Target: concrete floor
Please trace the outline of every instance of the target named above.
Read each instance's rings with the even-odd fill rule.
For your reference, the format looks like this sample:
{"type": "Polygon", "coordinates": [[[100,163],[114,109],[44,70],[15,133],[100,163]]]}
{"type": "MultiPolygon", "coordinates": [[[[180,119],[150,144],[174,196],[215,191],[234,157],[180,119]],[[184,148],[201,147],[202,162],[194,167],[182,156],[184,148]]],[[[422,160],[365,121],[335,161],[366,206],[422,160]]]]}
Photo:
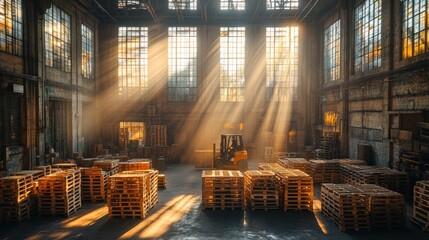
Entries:
{"type": "MultiPolygon", "coordinates": [[[[201,210],[201,170],[196,170],[192,165],[177,164],[169,166],[165,173],[167,178],[167,189],[159,191],[159,205],[151,210],[145,219],[109,219],[106,204],[96,204],[84,203],[82,209],[70,217],[43,217],[32,219],[19,225],[0,225],[0,239],[132,239],[255,239],[410,239],[429,239],[429,235],[410,223],[411,206],[408,206],[407,225],[406,229],[380,230],[369,232],[354,232],[346,233],[342,232],[325,217],[320,212],[320,202],[315,200],[315,212],[301,211],[292,211],[284,212],[280,210],[265,211],[237,210],[201,210]]],[[[315,197],[319,200],[320,186],[316,186],[315,197]]],[[[256,169],[257,161],[250,162],[250,168],[256,169]]]]}

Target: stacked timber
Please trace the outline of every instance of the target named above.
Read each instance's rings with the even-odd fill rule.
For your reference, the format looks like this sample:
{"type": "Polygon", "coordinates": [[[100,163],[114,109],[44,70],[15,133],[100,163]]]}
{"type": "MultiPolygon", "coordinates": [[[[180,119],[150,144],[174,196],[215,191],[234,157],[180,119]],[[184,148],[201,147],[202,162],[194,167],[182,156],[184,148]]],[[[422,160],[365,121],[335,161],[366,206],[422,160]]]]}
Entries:
{"type": "Polygon", "coordinates": [[[79,170],[70,169],[68,170],[59,171],[38,179],[39,186],[38,197],[38,206],[39,214],[44,215],[60,215],[69,216],[77,211],[81,206],[81,176],[79,170]]]}
{"type": "Polygon", "coordinates": [[[108,210],[110,218],[116,217],[125,218],[145,218],[150,208],[150,195],[148,189],[150,189],[150,175],[146,173],[127,173],[129,174],[118,173],[108,178],[107,192],[108,190],[107,200],[108,210]]]}
{"type": "Polygon", "coordinates": [[[312,173],[311,175],[316,183],[338,183],[340,180],[340,165],[338,161],[332,160],[309,160],[312,164],[313,168],[312,173]]]}
{"type": "Polygon", "coordinates": [[[23,175],[21,176],[11,176],[5,177],[0,179],[0,222],[20,223],[30,218],[32,202],[30,197],[32,193],[33,189],[33,181],[31,175],[23,175]]]}
{"type": "Polygon", "coordinates": [[[345,184],[334,184],[328,183],[326,184],[322,184],[321,195],[321,201],[322,213],[327,217],[343,231],[351,230],[358,231],[366,231],[371,230],[371,227],[369,213],[369,207],[366,200],[367,198],[363,193],[363,191],[351,185],[345,184]]]}
{"type": "Polygon", "coordinates": [[[240,171],[220,170],[207,170],[202,172],[202,205],[203,209],[211,208],[212,209],[244,209],[244,179],[243,175],[240,171]]]}
{"type": "Polygon", "coordinates": [[[117,173],[118,172],[118,168],[119,160],[117,159],[104,159],[102,160],[97,160],[93,162],[93,166],[101,168],[104,172],[105,170],[107,174],[109,176],[111,176],[117,173]]]}
{"type": "Polygon", "coordinates": [[[149,182],[148,186],[147,191],[149,194],[150,209],[156,206],[158,202],[158,177],[159,173],[158,170],[155,170],[152,169],[148,170],[141,170],[125,171],[121,173],[124,174],[148,174],[149,176],[149,182]]]}
{"type": "Polygon", "coordinates": [[[408,190],[408,179],[407,174],[399,171],[383,167],[371,166],[349,165],[342,165],[341,168],[341,179],[344,183],[357,185],[358,184],[375,184],[397,192],[404,194],[406,194],[408,190]]]}
{"type": "Polygon", "coordinates": [[[341,166],[346,165],[367,165],[367,162],[363,160],[353,159],[338,159],[339,162],[341,166]]]}
{"type": "Polygon", "coordinates": [[[167,187],[166,177],[165,174],[158,174],[158,189],[166,189],[167,187]]]}
{"type": "Polygon", "coordinates": [[[276,175],[271,171],[265,171],[252,170],[245,172],[245,195],[246,205],[253,210],[260,209],[264,210],[275,209],[279,209],[279,195],[278,191],[276,175]]]}
{"type": "Polygon", "coordinates": [[[406,209],[404,197],[402,194],[393,191],[373,184],[364,184],[362,185],[356,185],[356,188],[362,190],[367,197],[367,202],[369,209],[370,219],[372,228],[387,228],[389,229],[401,227],[405,227],[406,221],[406,209]]]}
{"type": "Polygon", "coordinates": [[[305,159],[303,158],[280,158],[278,161],[279,164],[285,168],[298,169],[310,175],[312,174],[313,168],[313,164],[305,159]]]}
{"type": "Polygon", "coordinates": [[[90,168],[80,168],[81,174],[81,187],[82,201],[86,201],[94,203],[99,202],[103,202],[106,200],[107,192],[107,173],[98,167],[94,167],[90,168]]]}
{"type": "Polygon", "coordinates": [[[415,186],[414,187],[414,193],[413,197],[414,199],[413,214],[411,220],[413,223],[420,227],[425,231],[429,231],[429,181],[417,181],[415,186]]]}

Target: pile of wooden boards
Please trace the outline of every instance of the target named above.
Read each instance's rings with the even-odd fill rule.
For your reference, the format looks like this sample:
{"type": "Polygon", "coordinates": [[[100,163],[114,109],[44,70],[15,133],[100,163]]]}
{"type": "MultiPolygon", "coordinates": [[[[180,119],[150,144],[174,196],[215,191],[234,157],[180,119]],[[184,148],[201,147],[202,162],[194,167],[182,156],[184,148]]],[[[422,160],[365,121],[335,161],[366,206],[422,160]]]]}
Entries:
{"type": "Polygon", "coordinates": [[[94,203],[99,202],[103,202],[106,200],[107,190],[107,173],[98,167],[93,167],[91,168],[80,168],[81,176],[81,193],[82,201],[86,201],[94,203]]]}
{"type": "Polygon", "coordinates": [[[343,183],[352,184],[356,185],[359,184],[375,184],[397,192],[404,194],[406,194],[408,190],[408,179],[407,174],[399,171],[383,167],[371,166],[360,166],[356,165],[352,166],[348,165],[342,165],[341,168],[341,179],[343,183]]]}
{"type": "Polygon", "coordinates": [[[243,174],[239,171],[225,170],[208,170],[202,172],[202,205],[203,209],[211,208],[212,209],[244,209],[244,178],[243,174]]]}
{"type": "Polygon", "coordinates": [[[167,187],[166,177],[165,174],[158,174],[158,189],[166,189],[167,187]]]}
{"type": "Polygon", "coordinates": [[[311,176],[313,177],[314,182],[319,183],[338,183],[340,180],[340,165],[338,161],[332,160],[308,160],[312,163],[313,167],[313,168],[311,176]]]}
{"type": "Polygon", "coordinates": [[[44,215],[62,215],[69,216],[77,211],[81,206],[81,176],[79,170],[70,169],[68,170],[59,171],[38,179],[39,186],[38,195],[38,206],[39,214],[44,215]]]}
{"type": "Polygon", "coordinates": [[[351,185],[345,184],[336,184],[328,183],[326,184],[322,184],[321,195],[321,203],[322,213],[326,216],[343,231],[351,230],[358,231],[367,231],[371,230],[371,227],[369,213],[369,207],[367,203],[367,198],[363,193],[363,191],[351,185]]]}
{"type": "Polygon", "coordinates": [[[285,168],[298,169],[310,175],[312,174],[313,168],[313,164],[305,159],[303,158],[280,158],[278,162],[279,164],[285,168]]]}
{"type": "Polygon", "coordinates": [[[141,170],[149,170],[151,167],[151,160],[149,159],[132,159],[125,162],[120,162],[118,165],[118,172],[128,171],[141,170]]]}
{"type": "Polygon", "coordinates": [[[411,221],[418,226],[419,226],[425,231],[429,231],[429,181],[417,181],[414,187],[414,193],[413,198],[414,202],[413,213],[411,221]]]}
{"type": "Polygon", "coordinates": [[[339,227],[343,231],[351,230],[358,231],[365,231],[377,228],[390,228],[404,227],[406,222],[406,210],[404,198],[402,194],[390,190],[373,184],[354,185],[344,184],[322,184],[321,196],[322,212],[339,227]]]}
{"type": "Polygon", "coordinates": [[[150,182],[148,174],[126,174],[118,173],[108,178],[108,192],[107,203],[110,218],[116,217],[127,218],[144,218],[149,210],[150,206],[150,196],[148,191],[150,182]]]}
{"type": "Polygon", "coordinates": [[[313,201],[314,195],[313,178],[299,169],[291,169],[282,167],[279,163],[259,163],[259,169],[274,172],[277,177],[279,190],[280,202],[281,207],[283,207],[284,211],[291,210],[303,210],[303,209],[311,211],[313,210],[313,201]]]}
{"type": "Polygon", "coordinates": [[[246,205],[253,210],[260,209],[264,210],[275,209],[279,209],[279,196],[276,175],[271,171],[265,171],[251,170],[245,172],[245,195],[246,205]]]}
{"type": "Polygon", "coordinates": [[[117,173],[118,172],[118,168],[119,160],[117,159],[105,159],[103,160],[97,160],[93,162],[93,166],[95,167],[99,167],[100,168],[107,173],[108,176],[111,176],[117,173]]]}
{"type": "Polygon", "coordinates": [[[30,218],[31,210],[31,201],[30,196],[33,190],[33,181],[31,175],[24,175],[22,176],[11,176],[5,177],[0,179],[0,222],[12,222],[19,223],[26,220],[30,218]]]}

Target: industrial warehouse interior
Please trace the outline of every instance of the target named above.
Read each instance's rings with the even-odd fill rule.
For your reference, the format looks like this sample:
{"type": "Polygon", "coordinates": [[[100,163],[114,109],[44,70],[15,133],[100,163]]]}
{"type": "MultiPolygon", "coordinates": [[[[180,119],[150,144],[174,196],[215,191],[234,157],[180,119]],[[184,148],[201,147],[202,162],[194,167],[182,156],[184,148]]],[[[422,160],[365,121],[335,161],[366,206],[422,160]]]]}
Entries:
{"type": "Polygon", "coordinates": [[[288,239],[429,239],[429,0],[30,0],[0,0],[0,239],[288,239]]]}

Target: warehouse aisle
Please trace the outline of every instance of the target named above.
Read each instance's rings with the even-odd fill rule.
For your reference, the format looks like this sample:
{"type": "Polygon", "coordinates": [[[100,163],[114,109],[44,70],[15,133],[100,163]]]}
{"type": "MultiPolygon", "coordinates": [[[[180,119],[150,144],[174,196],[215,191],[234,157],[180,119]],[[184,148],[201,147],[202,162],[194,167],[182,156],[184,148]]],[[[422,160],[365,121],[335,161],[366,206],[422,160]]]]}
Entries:
{"type": "MultiPolygon", "coordinates": [[[[284,212],[280,210],[267,211],[235,210],[201,210],[201,170],[195,170],[192,165],[178,164],[170,165],[165,173],[167,178],[167,189],[159,191],[159,204],[150,211],[147,219],[109,219],[107,215],[107,207],[103,204],[84,203],[83,208],[69,218],[59,217],[46,217],[34,218],[20,225],[0,225],[0,239],[156,239],[429,239],[429,234],[422,231],[408,222],[408,228],[401,230],[381,230],[372,232],[354,233],[343,233],[316,209],[320,209],[320,201],[315,201],[315,214],[307,211],[292,211],[284,212]]],[[[318,199],[321,186],[317,186],[315,195],[318,199]]],[[[256,163],[251,162],[250,167],[255,169],[256,163]]],[[[412,212],[408,208],[408,215],[412,212]]]]}

